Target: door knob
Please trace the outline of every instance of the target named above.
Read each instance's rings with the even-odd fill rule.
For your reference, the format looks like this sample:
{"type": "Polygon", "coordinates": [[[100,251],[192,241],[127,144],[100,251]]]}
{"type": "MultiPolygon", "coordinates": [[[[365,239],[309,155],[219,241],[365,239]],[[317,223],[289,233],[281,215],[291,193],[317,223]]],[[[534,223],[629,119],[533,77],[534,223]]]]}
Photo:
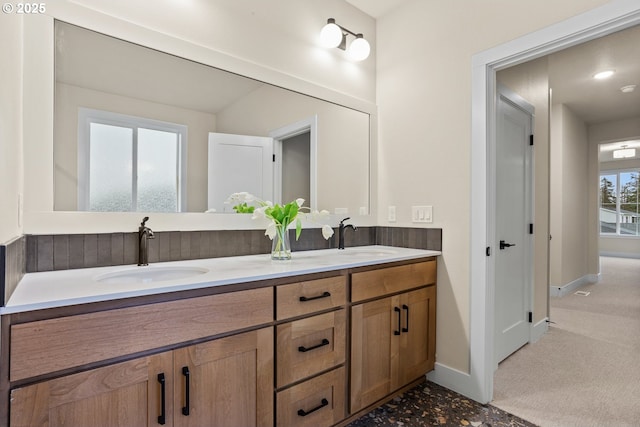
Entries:
{"type": "Polygon", "coordinates": [[[502,250],[509,247],[516,246],[516,244],[513,244],[507,243],[503,240],[500,240],[499,245],[499,249],[502,250]]]}

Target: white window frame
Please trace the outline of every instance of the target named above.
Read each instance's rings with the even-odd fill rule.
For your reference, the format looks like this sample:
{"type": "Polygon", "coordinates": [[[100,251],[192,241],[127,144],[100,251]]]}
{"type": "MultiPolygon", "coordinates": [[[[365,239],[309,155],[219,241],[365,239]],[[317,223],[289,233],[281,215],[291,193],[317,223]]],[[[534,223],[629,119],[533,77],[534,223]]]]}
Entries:
{"type": "Polygon", "coordinates": [[[89,183],[90,179],[90,124],[95,123],[129,128],[133,130],[132,165],[133,169],[132,190],[132,211],[137,212],[137,137],[139,128],[176,133],[178,137],[178,153],[177,157],[178,183],[178,198],[177,202],[178,212],[186,212],[187,208],[187,126],[178,124],[100,110],[85,108],[80,107],[78,111],[78,181],[84,185],[78,185],[78,210],[89,211],[90,189],[89,183]]]}
{"type": "MultiPolygon", "coordinates": [[[[621,197],[620,174],[632,172],[640,173],[640,168],[624,168],[626,169],[603,170],[599,171],[599,191],[600,189],[600,183],[603,175],[616,175],[616,233],[610,233],[599,231],[601,236],[611,237],[632,238],[640,238],[638,235],[620,234],[621,202],[621,197]]],[[[598,207],[600,209],[602,204],[600,199],[598,207]]],[[[600,221],[599,219],[599,228],[601,231],[600,221]]]]}

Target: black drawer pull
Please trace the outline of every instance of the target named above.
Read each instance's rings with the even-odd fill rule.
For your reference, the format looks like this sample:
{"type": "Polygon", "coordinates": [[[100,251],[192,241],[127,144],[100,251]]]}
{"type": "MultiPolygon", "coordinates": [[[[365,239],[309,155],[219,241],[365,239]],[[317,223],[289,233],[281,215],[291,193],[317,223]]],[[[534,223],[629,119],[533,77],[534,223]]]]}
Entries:
{"type": "Polygon", "coordinates": [[[182,373],[185,378],[185,405],[182,409],[182,414],[186,416],[190,416],[190,375],[189,368],[185,365],[182,369],[182,373]]]}
{"type": "Polygon", "coordinates": [[[331,295],[331,293],[327,291],[325,291],[320,295],[313,297],[300,296],[299,299],[299,301],[303,302],[310,301],[318,299],[330,297],[331,295]]]}
{"type": "Polygon", "coordinates": [[[398,317],[398,329],[394,331],[394,335],[400,335],[401,333],[401,311],[399,307],[394,307],[394,312],[396,312],[398,317]]]}
{"type": "Polygon", "coordinates": [[[406,310],[406,327],[402,328],[402,332],[409,332],[409,308],[407,305],[403,304],[402,309],[405,310],[406,310]]]}
{"type": "Polygon", "coordinates": [[[330,342],[327,338],[323,339],[321,343],[312,347],[309,347],[299,346],[298,349],[299,352],[305,352],[313,350],[330,344],[330,342]]]}
{"type": "Polygon", "coordinates": [[[161,415],[158,416],[158,424],[165,425],[166,421],[166,387],[165,374],[160,372],[157,377],[158,382],[161,384],[161,415]]]}
{"type": "Polygon", "coordinates": [[[328,405],[329,403],[327,399],[323,398],[320,405],[308,411],[306,411],[302,409],[298,410],[297,414],[303,417],[308,415],[328,405]]]}

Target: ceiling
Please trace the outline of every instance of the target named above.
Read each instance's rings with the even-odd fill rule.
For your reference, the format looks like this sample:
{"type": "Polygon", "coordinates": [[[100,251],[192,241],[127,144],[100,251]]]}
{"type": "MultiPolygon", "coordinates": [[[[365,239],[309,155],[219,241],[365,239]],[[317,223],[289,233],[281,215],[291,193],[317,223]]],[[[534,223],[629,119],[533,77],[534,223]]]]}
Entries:
{"type": "MultiPolygon", "coordinates": [[[[640,116],[640,27],[634,27],[549,55],[549,78],[553,93],[553,102],[566,104],[571,110],[587,124],[591,124],[640,116]],[[593,74],[604,69],[613,69],[617,72],[610,79],[597,81],[592,78],[593,74]],[[619,88],[631,84],[638,85],[633,93],[622,93],[619,88]]],[[[350,4],[377,19],[414,0],[345,0],[350,4]]]]}

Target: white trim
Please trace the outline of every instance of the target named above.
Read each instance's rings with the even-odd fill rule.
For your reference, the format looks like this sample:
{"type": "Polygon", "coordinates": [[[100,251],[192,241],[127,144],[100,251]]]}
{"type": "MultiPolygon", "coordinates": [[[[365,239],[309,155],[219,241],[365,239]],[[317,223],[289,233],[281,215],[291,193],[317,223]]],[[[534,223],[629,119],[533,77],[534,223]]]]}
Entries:
{"type": "MultiPolygon", "coordinates": [[[[427,380],[443,386],[455,392],[466,395],[470,379],[470,375],[458,370],[436,362],[433,370],[426,375],[427,380]]],[[[467,396],[477,400],[475,396],[467,396]]]]}
{"type": "Polygon", "coordinates": [[[589,283],[594,283],[598,281],[598,275],[592,274],[588,274],[590,275],[585,275],[564,285],[550,285],[550,297],[562,297],[589,283]]]}
{"type": "Polygon", "coordinates": [[[496,70],[531,60],[553,52],[630,27],[640,22],[640,4],[635,0],[614,0],[609,3],[563,21],[472,56],[472,100],[471,104],[472,118],[471,159],[471,210],[470,256],[470,372],[467,385],[456,384],[461,393],[483,403],[491,402],[493,395],[493,302],[494,285],[487,279],[494,261],[494,257],[486,257],[485,250],[494,231],[489,225],[494,216],[489,207],[493,205],[488,193],[487,156],[488,142],[495,139],[495,130],[491,126],[495,113],[495,74],[496,70]]]}
{"type": "Polygon", "coordinates": [[[310,200],[308,201],[310,209],[317,209],[317,144],[318,116],[314,115],[294,123],[276,129],[269,132],[269,137],[273,138],[274,142],[274,155],[276,155],[276,161],[274,165],[274,193],[274,201],[277,203],[283,203],[282,198],[282,144],[283,140],[299,135],[306,132],[310,132],[310,200]]]}
{"type": "Polygon", "coordinates": [[[601,251],[598,256],[612,257],[623,258],[640,259],[640,253],[636,252],[615,252],[601,251]]]}
{"type": "Polygon", "coordinates": [[[530,339],[529,343],[531,344],[537,342],[548,330],[549,326],[548,317],[544,318],[535,324],[531,327],[530,339]]]}

